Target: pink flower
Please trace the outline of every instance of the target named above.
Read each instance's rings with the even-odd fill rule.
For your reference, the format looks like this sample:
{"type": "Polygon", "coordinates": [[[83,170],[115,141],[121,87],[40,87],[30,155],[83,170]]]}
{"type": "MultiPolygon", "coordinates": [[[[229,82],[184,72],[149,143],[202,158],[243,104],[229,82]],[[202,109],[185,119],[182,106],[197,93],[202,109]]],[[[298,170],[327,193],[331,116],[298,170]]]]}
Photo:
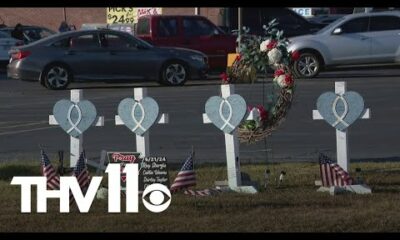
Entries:
{"type": "Polygon", "coordinates": [[[228,83],[229,82],[229,78],[227,74],[224,72],[220,74],[220,78],[222,79],[224,83],[228,83]]]}
{"type": "Polygon", "coordinates": [[[247,109],[249,112],[252,111],[253,107],[254,106],[248,105],[247,109]]]}
{"type": "Polygon", "coordinates": [[[278,43],[276,42],[278,41],[272,40],[267,44],[267,49],[270,50],[276,47],[278,43]]]}
{"type": "Polygon", "coordinates": [[[295,51],[291,53],[291,58],[293,61],[297,61],[300,57],[300,53],[297,51],[295,51]]]}
{"type": "Polygon", "coordinates": [[[278,77],[278,76],[286,74],[284,73],[286,72],[282,69],[279,69],[275,71],[274,76],[274,77],[278,77]]]}

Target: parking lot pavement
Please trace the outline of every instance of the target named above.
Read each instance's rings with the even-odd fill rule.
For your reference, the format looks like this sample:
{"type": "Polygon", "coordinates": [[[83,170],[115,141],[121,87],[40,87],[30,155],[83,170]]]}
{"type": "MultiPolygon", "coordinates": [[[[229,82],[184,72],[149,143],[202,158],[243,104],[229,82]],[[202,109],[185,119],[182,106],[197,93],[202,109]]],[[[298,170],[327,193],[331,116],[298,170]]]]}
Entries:
{"type": "MultiPolygon", "coordinates": [[[[298,80],[293,105],[284,124],[266,140],[251,145],[241,144],[240,155],[242,162],[316,161],[318,150],[335,157],[335,130],[323,121],[312,121],[312,114],[317,97],[325,91],[334,91],[334,81],[347,81],[349,90],[357,91],[364,97],[365,103],[372,111],[372,118],[368,120],[360,120],[350,127],[349,136],[350,157],[354,160],[365,159],[399,159],[400,152],[398,136],[400,132],[400,107],[398,94],[400,90],[400,69],[378,69],[374,70],[358,70],[324,73],[318,78],[310,80],[298,80]]],[[[202,124],[202,115],[206,100],[213,95],[219,95],[219,79],[202,81],[190,81],[186,87],[161,87],[154,83],[148,90],[149,95],[158,101],[161,111],[170,115],[170,123],[166,125],[156,125],[150,130],[151,153],[155,156],[166,156],[170,162],[182,162],[186,158],[191,146],[195,146],[197,162],[225,162],[224,135],[211,124],[202,124]]],[[[50,91],[42,87],[36,82],[26,82],[6,79],[4,72],[0,77],[0,161],[17,160],[32,160],[39,161],[39,144],[45,146],[52,158],[56,157],[57,150],[69,151],[69,136],[57,126],[49,126],[47,121],[55,102],[63,98],[69,98],[69,91],[50,91]]],[[[115,126],[114,121],[118,104],[123,98],[132,97],[134,87],[140,86],[140,84],[76,83],[70,87],[84,89],[84,98],[94,102],[99,115],[105,116],[106,123],[104,127],[91,127],[84,135],[84,147],[89,158],[94,159],[98,158],[101,150],[118,151],[135,151],[135,138],[125,126],[115,126]]],[[[250,105],[263,103],[262,89],[267,92],[271,85],[270,80],[252,85],[236,85],[236,91],[243,96],[250,105]]]]}

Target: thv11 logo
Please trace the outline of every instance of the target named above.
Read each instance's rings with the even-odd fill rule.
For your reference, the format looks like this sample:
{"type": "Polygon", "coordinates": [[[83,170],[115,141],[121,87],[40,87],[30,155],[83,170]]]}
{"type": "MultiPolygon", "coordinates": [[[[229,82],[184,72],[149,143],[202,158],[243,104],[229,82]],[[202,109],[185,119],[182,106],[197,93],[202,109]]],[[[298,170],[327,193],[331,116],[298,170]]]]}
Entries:
{"type": "MultiPolygon", "coordinates": [[[[83,194],[76,177],[72,176],[68,177],[60,177],[60,190],[47,190],[47,178],[43,176],[41,177],[13,177],[10,185],[21,185],[21,213],[31,213],[31,186],[37,185],[37,213],[43,213],[47,212],[47,198],[56,198],[60,199],[60,213],[68,213],[70,204],[70,191],[72,194],[80,212],[87,213],[90,209],[103,177],[97,176],[92,177],[90,184],[85,195],[83,194]]],[[[142,194],[142,201],[144,205],[149,211],[157,213],[161,212],[167,209],[171,202],[171,194],[168,188],[164,185],[156,183],[150,185],[145,188],[142,194]],[[149,202],[144,198],[149,194],[149,202]],[[168,200],[164,202],[166,194],[168,200]]],[[[137,163],[126,164],[122,172],[126,174],[126,213],[137,213],[139,208],[139,183],[138,178],[139,172],[137,163]]],[[[120,182],[121,168],[120,164],[113,164],[109,163],[106,169],[108,176],[108,213],[121,213],[121,189],[120,182]]]]}

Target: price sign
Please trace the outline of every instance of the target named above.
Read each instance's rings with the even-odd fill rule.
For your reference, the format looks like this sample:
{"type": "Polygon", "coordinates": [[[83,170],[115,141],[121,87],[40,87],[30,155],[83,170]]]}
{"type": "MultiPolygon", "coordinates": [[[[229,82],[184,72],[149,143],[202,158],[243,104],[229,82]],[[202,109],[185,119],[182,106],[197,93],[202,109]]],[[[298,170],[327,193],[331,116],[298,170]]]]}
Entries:
{"type": "Polygon", "coordinates": [[[110,24],[124,23],[128,23],[132,24],[135,23],[135,19],[137,14],[137,9],[128,7],[126,8],[113,8],[109,7],[108,9],[107,7],[107,23],[110,24]]]}
{"type": "Polygon", "coordinates": [[[162,8],[129,8],[131,7],[123,8],[114,8],[111,7],[107,8],[107,22],[108,24],[127,23],[131,24],[136,23],[139,17],[147,15],[155,15],[162,14],[162,8]]]}

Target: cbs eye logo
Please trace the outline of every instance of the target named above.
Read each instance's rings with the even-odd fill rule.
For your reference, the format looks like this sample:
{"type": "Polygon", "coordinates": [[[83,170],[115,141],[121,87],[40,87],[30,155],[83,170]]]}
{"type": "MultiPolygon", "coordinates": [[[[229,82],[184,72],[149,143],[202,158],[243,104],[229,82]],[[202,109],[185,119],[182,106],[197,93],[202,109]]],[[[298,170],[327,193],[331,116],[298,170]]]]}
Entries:
{"type": "Polygon", "coordinates": [[[157,183],[154,183],[145,188],[142,195],[142,201],[145,207],[150,211],[156,213],[162,212],[168,208],[171,202],[171,193],[167,187],[165,185],[157,183]],[[166,201],[166,197],[168,198],[166,201]],[[148,198],[148,200],[145,199],[148,198]]]}

